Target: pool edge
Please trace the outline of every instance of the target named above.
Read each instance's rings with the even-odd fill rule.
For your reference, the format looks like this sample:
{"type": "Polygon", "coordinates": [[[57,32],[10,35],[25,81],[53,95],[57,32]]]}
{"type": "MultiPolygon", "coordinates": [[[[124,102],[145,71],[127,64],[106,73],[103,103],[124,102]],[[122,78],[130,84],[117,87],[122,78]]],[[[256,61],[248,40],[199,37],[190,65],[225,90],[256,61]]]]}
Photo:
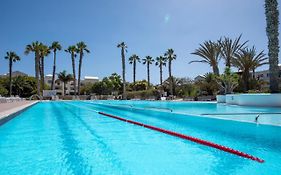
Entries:
{"type": "Polygon", "coordinates": [[[39,101],[35,101],[29,104],[27,104],[23,106],[18,107],[14,109],[10,109],[13,111],[9,112],[11,113],[5,114],[2,116],[0,116],[0,126],[2,126],[3,125],[17,116],[31,107],[39,103],[39,101]]]}

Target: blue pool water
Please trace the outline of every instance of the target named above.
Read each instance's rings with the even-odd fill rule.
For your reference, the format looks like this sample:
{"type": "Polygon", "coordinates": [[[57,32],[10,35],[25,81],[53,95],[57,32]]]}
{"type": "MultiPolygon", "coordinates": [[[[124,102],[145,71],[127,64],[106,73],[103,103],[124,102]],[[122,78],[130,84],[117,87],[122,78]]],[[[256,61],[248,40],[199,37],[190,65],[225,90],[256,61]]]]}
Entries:
{"type": "MultiPolygon", "coordinates": [[[[250,123],[199,117],[168,112],[163,110],[151,110],[127,108],[107,104],[72,101],[73,102],[43,102],[32,107],[0,127],[0,174],[100,174],[201,174],[281,174],[281,128],[276,126],[262,125],[257,125],[250,123]],[[101,111],[144,123],[171,130],[217,143],[254,155],[265,160],[265,163],[260,163],[208,147],[133,125],[100,115],[95,111],[101,111]]],[[[214,104],[204,104],[208,108],[215,109],[214,104]]],[[[280,110],[276,108],[267,111],[280,110]]],[[[205,108],[200,108],[205,112],[205,108]]],[[[254,109],[245,109],[251,111],[254,109]]]]}

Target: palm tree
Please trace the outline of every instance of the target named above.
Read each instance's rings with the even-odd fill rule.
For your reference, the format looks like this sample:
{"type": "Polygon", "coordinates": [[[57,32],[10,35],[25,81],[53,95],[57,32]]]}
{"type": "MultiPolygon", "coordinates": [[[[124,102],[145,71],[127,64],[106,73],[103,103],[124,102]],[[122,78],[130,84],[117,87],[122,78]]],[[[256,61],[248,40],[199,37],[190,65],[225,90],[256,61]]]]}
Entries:
{"type": "Polygon", "coordinates": [[[248,91],[249,89],[249,83],[250,75],[250,71],[254,71],[256,68],[265,64],[267,64],[266,60],[267,60],[263,51],[257,54],[255,47],[253,47],[250,49],[246,48],[242,50],[238,53],[236,53],[234,58],[232,61],[233,65],[239,69],[242,73],[242,78],[244,86],[244,91],[248,91]]]}
{"type": "Polygon", "coordinates": [[[75,45],[71,45],[73,46],[70,46],[64,51],[69,53],[71,54],[72,66],[73,76],[74,86],[73,84],[74,88],[74,93],[75,97],[77,93],[76,86],[76,76],[75,65],[75,61],[76,53],[77,49],[75,45]]]}
{"type": "Polygon", "coordinates": [[[213,69],[213,73],[218,76],[219,74],[219,70],[218,65],[220,58],[220,46],[218,43],[210,41],[205,41],[202,45],[201,43],[199,48],[194,51],[196,52],[190,53],[196,55],[202,58],[200,59],[202,60],[197,60],[189,62],[189,64],[192,63],[196,62],[205,63],[209,64],[212,68],[213,69]]]}
{"type": "Polygon", "coordinates": [[[245,45],[248,41],[245,42],[241,44],[240,41],[242,35],[240,35],[240,36],[233,41],[233,40],[227,37],[224,37],[224,40],[221,39],[217,42],[220,44],[221,50],[221,56],[225,61],[226,68],[227,67],[231,67],[231,64],[232,60],[237,52],[238,52],[242,49],[243,49],[245,45]]]}
{"type": "Polygon", "coordinates": [[[177,56],[176,55],[174,52],[174,50],[170,48],[171,49],[168,49],[164,55],[167,59],[168,61],[169,78],[170,82],[171,80],[170,85],[170,95],[174,96],[173,95],[173,80],[171,68],[172,66],[172,61],[176,59],[177,56]]]}
{"type": "Polygon", "coordinates": [[[20,58],[15,52],[11,51],[9,52],[7,52],[5,58],[6,59],[9,61],[9,94],[11,97],[12,93],[12,68],[13,62],[19,61],[20,59],[20,58]]]}
{"type": "Polygon", "coordinates": [[[143,64],[146,64],[147,66],[147,74],[148,88],[150,87],[150,63],[151,65],[154,61],[154,59],[150,56],[146,56],[144,60],[143,58],[143,64]]]}
{"type": "Polygon", "coordinates": [[[254,55],[253,62],[252,73],[252,77],[255,78],[255,70],[259,67],[269,63],[265,53],[263,52],[265,51],[262,51],[257,54],[255,47],[254,46],[251,50],[253,57],[254,55]]]}
{"type": "Polygon", "coordinates": [[[67,73],[65,70],[61,72],[58,74],[58,79],[63,82],[63,95],[67,94],[66,93],[66,84],[73,79],[72,75],[71,74],[67,74],[67,73]]]}
{"type": "Polygon", "coordinates": [[[50,50],[49,47],[43,44],[42,44],[40,48],[40,58],[41,58],[40,62],[39,66],[40,64],[40,68],[41,84],[42,90],[44,90],[45,86],[44,75],[45,77],[44,70],[44,58],[50,54],[50,50]]]}
{"type": "Polygon", "coordinates": [[[279,72],[278,64],[279,44],[279,38],[278,40],[279,32],[279,18],[278,1],[276,0],[265,0],[265,5],[266,25],[267,23],[266,31],[268,39],[268,48],[269,64],[269,68],[270,88],[270,92],[275,93],[279,92],[279,81],[280,81],[278,76],[279,72]]]}
{"type": "Polygon", "coordinates": [[[40,51],[42,44],[37,41],[36,42],[32,42],[32,43],[26,46],[25,50],[25,54],[27,55],[31,52],[34,52],[35,56],[35,74],[37,85],[37,95],[40,96],[40,82],[39,77],[40,67],[39,62],[40,64],[40,51]]]}
{"type": "Polygon", "coordinates": [[[56,52],[61,50],[62,48],[59,42],[55,41],[56,42],[53,42],[51,46],[48,48],[51,50],[53,50],[54,55],[53,66],[52,81],[51,85],[51,89],[53,90],[55,89],[54,85],[55,87],[55,82],[56,66],[56,52]]]}
{"type": "Polygon", "coordinates": [[[119,43],[117,46],[117,48],[121,48],[121,52],[122,64],[122,71],[123,87],[123,97],[121,98],[126,99],[126,86],[125,71],[125,52],[127,52],[127,45],[123,42],[119,43]]]}
{"type": "Polygon", "coordinates": [[[136,63],[139,62],[140,64],[140,60],[139,56],[138,56],[135,54],[133,54],[129,59],[129,64],[133,64],[133,82],[135,85],[136,77],[136,63]]]}
{"type": "Polygon", "coordinates": [[[167,62],[166,58],[162,56],[160,56],[156,58],[156,60],[155,65],[158,66],[159,66],[160,70],[160,83],[161,87],[163,83],[163,77],[162,79],[163,72],[163,68],[162,70],[163,66],[166,66],[166,62],[167,62]]]}
{"type": "Polygon", "coordinates": [[[88,49],[86,44],[82,41],[78,43],[77,44],[77,52],[79,55],[79,60],[78,75],[78,95],[80,95],[80,86],[81,76],[82,62],[85,51],[87,53],[90,53],[90,50],[88,49]]]}

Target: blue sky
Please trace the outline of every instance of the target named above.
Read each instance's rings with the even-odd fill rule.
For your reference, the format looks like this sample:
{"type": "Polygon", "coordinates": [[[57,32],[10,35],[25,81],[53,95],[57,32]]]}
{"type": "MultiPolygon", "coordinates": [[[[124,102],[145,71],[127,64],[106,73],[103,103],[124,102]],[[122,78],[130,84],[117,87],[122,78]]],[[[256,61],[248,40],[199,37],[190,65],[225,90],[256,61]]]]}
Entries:
{"type": "MultiPolygon", "coordinates": [[[[127,59],[131,54],[136,54],[143,58],[148,55],[155,57],[161,55],[169,48],[173,48],[178,56],[173,65],[173,74],[178,77],[191,77],[211,71],[210,66],[198,63],[187,64],[198,57],[190,54],[205,40],[216,40],[222,36],[236,37],[243,33],[242,40],[249,40],[249,45],[255,45],[258,49],[267,51],[267,39],[265,31],[264,0],[237,0],[233,1],[223,0],[120,0],[40,0],[1,0],[0,5],[0,19],[1,23],[0,36],[0,74],[6,73],[8,69],[8,62],[4,60],[5,52],[12,50],[18,53],[22,60],[14,65],[14,70],[19,70],[34,76],[34,56],[23,54],[26,45],[37,40],[49,45],[53,41],[59,41],[64,48],[81,41],[85,41],[92,52],[84,57],[82,75],[104,77],[114,72],[121,73],[121,65],[120,50],[116,48],[117,42],[124,41],[128,44],[127,59]]],[[[70,56],[62,50],[58,54],[58,71],[65,70],[71,73],[71,63],[70,56]]],[[[137,79],[146,79],[146,67],[141,64],[137,64],[137,79]]],[[[152,65],[151,72],[151,79],[153,83],[159,83],[159,69],[152,65]]],[[[51,73],[53,54],[46,58],[46,74],[51,73]]],[[[126,64],[127,80],[132,81],[132,65],[126,64]]],[[[167,69],[164,70],[164,79],[168,76],[167,69]]]]}

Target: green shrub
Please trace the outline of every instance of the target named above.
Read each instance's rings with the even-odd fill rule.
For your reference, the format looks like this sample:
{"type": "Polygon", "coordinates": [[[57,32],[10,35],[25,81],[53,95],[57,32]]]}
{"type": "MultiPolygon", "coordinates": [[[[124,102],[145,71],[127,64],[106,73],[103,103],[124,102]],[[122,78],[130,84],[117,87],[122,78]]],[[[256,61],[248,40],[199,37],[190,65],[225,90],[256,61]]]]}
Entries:
{"type": "Polygon", "coordinates": [[[130,99],[139,99],[143,100],[148,99],[158,99],[160,98],[160,94],[158,90],[152,89],[148,89],[150,90],[136,91],[128,92],[127,94],[127,98],[130,99]]]}
{"type": "Polygon", "coordinates": [[[8,90],[2,86],[0,84],[0,95],[2,96],[6,96],[8,94],[8,90]]]}

